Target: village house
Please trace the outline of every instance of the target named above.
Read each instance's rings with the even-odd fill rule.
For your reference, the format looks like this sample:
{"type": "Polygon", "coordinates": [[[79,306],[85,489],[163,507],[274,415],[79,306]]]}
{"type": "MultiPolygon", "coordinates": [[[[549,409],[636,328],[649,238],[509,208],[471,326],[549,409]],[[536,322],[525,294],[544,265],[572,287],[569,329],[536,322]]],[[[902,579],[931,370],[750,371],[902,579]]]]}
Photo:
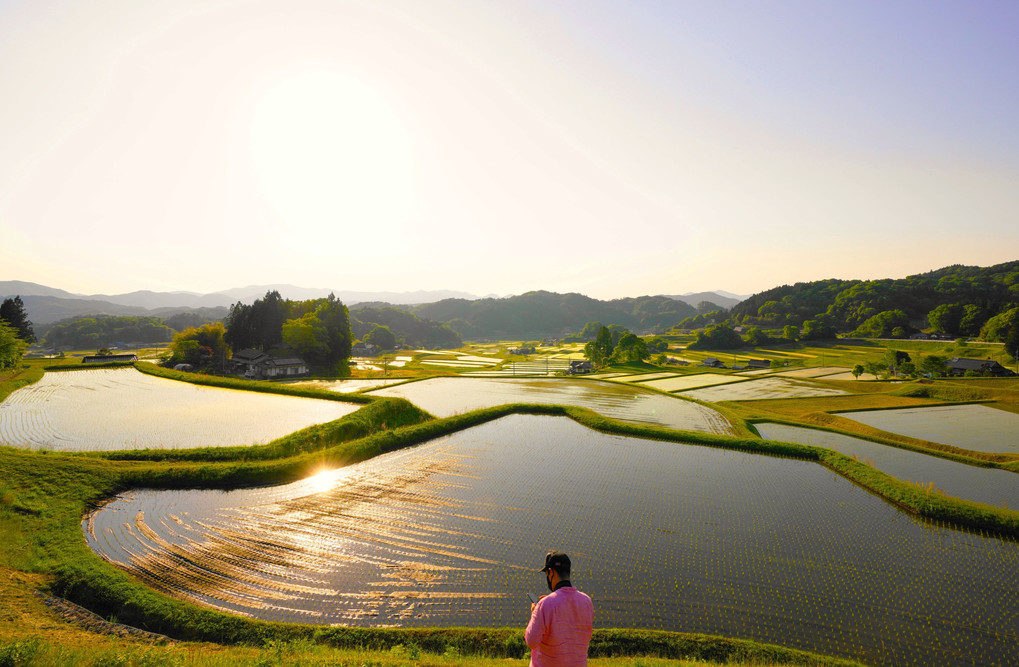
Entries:
{"type": "Polygon", "coordinates": [[[949,360],[946,364],[949,374],[953,376],[962,376],[969,371],[982,375],[989,375],[997,377],[1015,376],[1014,372],[1004,367],[996,361],[988,359],[982,359],[960,358],[956,357],[949,360]]]}
{"type": "Polygon", "coordinates": [[[276,357],[254,349],[246,348],[236,353],[230,361],[233,372],[250,379],[271,379],[300,376],[308,373],[307,364],[297,356],[276,357]]]}
{"type": "Polygon", "coordinates": [[[570,362],[570,368],[566,371],[570,374],[581,374],[593,372],[593,366],[592,362],[585,360],[574,360],[570,362]]]}
{"type": "Polygon", "coordinates": [[[714,368],[726,368],[725,364],[721,361],[716,358],[709,357],[704,359],[703,359],[700,365],[702,366],[714,368]]]}
{"type": "Polygon", "coordinates": [[[771,363],[769,360],[753,359],[749,359],[747,365],[749,369],[767,369],[771,367],[771,363]]]}

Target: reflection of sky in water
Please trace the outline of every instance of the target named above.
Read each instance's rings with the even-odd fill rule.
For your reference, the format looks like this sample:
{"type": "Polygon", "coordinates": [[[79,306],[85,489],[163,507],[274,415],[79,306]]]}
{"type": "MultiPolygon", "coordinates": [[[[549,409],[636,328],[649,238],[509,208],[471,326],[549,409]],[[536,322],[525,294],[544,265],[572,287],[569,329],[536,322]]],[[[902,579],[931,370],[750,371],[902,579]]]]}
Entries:
{"type": "Polygon", "coordinates": [[[728,422],[716,411],[692,402],[643,390],[637,387],[589,380],[555,378],[543,379],[435,378],[372,391],[370,395],[403,397],[438,417],[446,417],[476,409],[517,402],[567,405],[585,407],[611,418],[634,422],[660,425],[678,429],[722,433],[732,432],[728,422]]]}
{"type": "Polygon", "coordinates": [[[767,423],[759,423],[754,425],[762,437],[834,449],[848,456],[854,456],[878,469],[902,480],[925,484],[931,482],[949,495],[984,503],[1015,509],[1019,509],[1019,474],[1000,469],[972,466],[937,457],[872,442],[858,438],[814,429],[767,423]]]}
{"type": "Polygon", "coordinates": [[[203,603],[264,619],[358,625],[453,625],[524,626],[527,616],[526,591],[539,592],[543,582],[535,570],[547,549],[563,549],[573,556],[575,582],[594,597],[598,627],[643,627],[738,636],[836,655],[856,656],[869,664],[952,664],[979,655],[989,664],[1019,661],[1014,621],[1019,611],[1019,544],[920,523],[817,464],[698,446],[620,437],[590,431],[567,419],[516,415],[294,484],[252,490],[132,492],[102,508],[85,527],[89,545],[151,585],[203,603]]]}
{"type": "Polygon", "coordinates": [[[311,425],[335,420],[360,408],[357,404],[201,386],[147,375],[133,369],[94,369],[45,374],[39,382],[15,391],[0,406],[0,444],[37,447],[66,451],[113,450],[144,448],[188,448],[245,445],[265,443],[311,425]]]}
{"type": "Polygon", "coordinates": [[[686,396],[710,402],[730,400],[750,400],[776,398],[789,398],[840,395],[848,393],[841,390],[818,386],[783,378],[764,378],[749,381],[681,392],[686,396]]]}
{"type": "Polygon", "coordinates": [[[957,405],[914,408],[906,408],[840,413],[835,413],[842,417],[856,421],[890,432],[970,450],[985,452],[1019,453],[1019,414],[1011,413],[981,405],[957,405]]]}

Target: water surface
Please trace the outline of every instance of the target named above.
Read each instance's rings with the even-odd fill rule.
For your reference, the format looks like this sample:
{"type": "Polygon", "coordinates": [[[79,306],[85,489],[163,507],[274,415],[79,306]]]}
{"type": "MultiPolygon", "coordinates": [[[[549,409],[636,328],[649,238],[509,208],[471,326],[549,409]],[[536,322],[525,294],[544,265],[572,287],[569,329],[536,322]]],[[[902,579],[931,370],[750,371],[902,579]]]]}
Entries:
{"type": "Polygon", "coordinates": [[[921,453],[868,441],[860,438],[813,429],[770,423],[759,423],[754,425],[763,438],[793,442],[832,449],[848,456],[854,456],[870,465],[899,479],[920,484],[933,483],[935,487],[952,496],[983,503],[1019,510],[1019,474],[1000,469],[973,466],[921,453]]]}
{"type": "Polygon", "coordinates": [[[814,463],[704,447],[613,436],[590,431],[565,418],[516,415],[287,486],[237,491],[138,491],[124,495],[95,513],[83,526],[90,547],[156,588],[190,600],[263,619],[327,624],[423,626],[471,625],[524,627],[529,613],[525,592],[539,592],[544,584],[537,570],[547,549],[563,549],[573,556],[575,583],[594,598],[597,627],[639,627],[743,637],[886,665],[1016,664],[1019,660],[1019,544],[918,522],[878,498],[814,463]]]}
{"type": "Polygon", "coordinates": [[[833,413],[889,432],[975,451],[998,453],[1019,453],[1019,414],[1012,413],[981,405],[955,405],[951,406],[917,407],[840,413],[833,413]]]}
{"type": "Polygon", "coordinates": [[[665,426],[670,428],[717,433],[732,433],[732,427],[722,415],[708,407],[642,389],[636,386],[584,379],[557,378],[503,379],[472,378],[435,378],[372,391],[372,396],[400,396],[438,417],[446,417],[477,409],[518,402],[525,403],[557,404],[584,407],[611,418],[634,422],[665,426]]]}

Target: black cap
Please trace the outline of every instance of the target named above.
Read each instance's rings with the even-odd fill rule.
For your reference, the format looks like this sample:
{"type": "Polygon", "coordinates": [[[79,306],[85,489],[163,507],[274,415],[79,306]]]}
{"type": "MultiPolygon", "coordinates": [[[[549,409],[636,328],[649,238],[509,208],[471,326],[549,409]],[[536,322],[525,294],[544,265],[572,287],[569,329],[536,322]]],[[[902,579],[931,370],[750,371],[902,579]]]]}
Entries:
{"type": "Polygon", "coordinates": [[[546,572],[550,569],[558,571],[569,571],[571,567],[571,562],[569,556],[563,552],[555,551],[551,551],[546,555],[544,568],[539,571],[546,572]]]}

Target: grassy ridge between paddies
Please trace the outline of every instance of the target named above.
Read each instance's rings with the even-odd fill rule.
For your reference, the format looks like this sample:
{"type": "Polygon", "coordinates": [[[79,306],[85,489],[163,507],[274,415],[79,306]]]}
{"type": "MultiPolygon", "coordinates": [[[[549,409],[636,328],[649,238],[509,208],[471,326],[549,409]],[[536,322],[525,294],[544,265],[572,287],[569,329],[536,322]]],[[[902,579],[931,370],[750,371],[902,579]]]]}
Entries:
{"type": "MultiPolygon", "coordinates": [[[[67,629],[66,625],[38,622],[39,616],[53,616],[29,595],[32,588],[45,588],[119,622],[185,640],[252,646],[296,646],[305,641],[353,651],[358,664],[366,664],[363,655],[367,649],[379,664],[422,664],[392,653],[405,646],[451,658],[448,664],[487,664],[488,658],[523,657],[522,629],[326,629],[300,625],[261,622],[226,614],[164,596],[143,585],[91,553],[81,536],[81,518],[87,511],[118,492],[133,487],[230,487],[284,482],[313,472],[317,467],[344,465],[518,411],[586,417],[591,424],[612,425],[589,411],[548,406],[507,406],[442,420],[426,421],[429,417],[402,400],[380,400],[327,426],[327,434],[313,427],[279,440],[304,440],[304,444],[284,445],[278,441],[262,446],[264,460],[204,461],[205,452],[118,452],[105,455],[38,452],[0,447],[0,467],[5,473],[0,485],[0,588],[9,589],[0,598],[0,619],[22,619],[25,607],[39,609],[30,623],[2,624],[0,658],[35,651],[34,664],[92,663],[112,651],[120,657],[114,664],[132,664],[121,659],[130,652],[135,664],[180,664],[189,648],[167,649],[171,653],[153,654],[126,640],[105,639],[72,660],[75,650],[59,639],[34,641],[19,629],[23,626],[67,629]],[[392,430],[400,421],[417,424],[392,430]]],[[[657,656],[740,663],[787,665],[850,665],[855,663],[752,642],[705,636],[635,630],[598,630],[592,645],[592,656],[623,655],[657,656]]],[[[252,664],[252,649],[236,648],[239,657],[216,647],[217,654],[228,653],[222,664],[252,664]]],[[[284,664],[271,649],[254,653],[267,664],[284,664]]],[[[295,659],[304,664],[318,664],[311,652],[301,650],[295,659]]],[[[3,386],[19,383],[19,378],[6,377],[3,386]]],[[[331,653],[321,664],[337,664],[331,653]]]]}

